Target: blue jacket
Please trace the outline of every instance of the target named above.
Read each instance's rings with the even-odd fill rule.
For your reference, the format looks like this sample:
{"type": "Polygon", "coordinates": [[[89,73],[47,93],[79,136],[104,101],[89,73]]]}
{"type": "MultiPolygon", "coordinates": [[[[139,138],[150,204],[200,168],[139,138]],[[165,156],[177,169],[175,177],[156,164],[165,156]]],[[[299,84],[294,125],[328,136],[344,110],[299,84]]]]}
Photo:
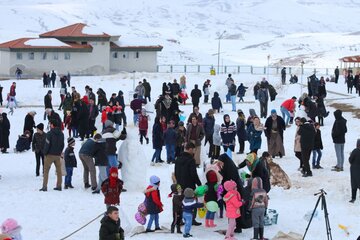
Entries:
{"type": "Polygon", "coordinates": [[[250,148],[251,152],[253,150],[259,149],[261,148],[262,138],[261,140],[262,131],[257,131],[254,126],[253,124],[250,124],[247,129],[248,140],[250,144],[250,148]]]}
{"type": "Polygon", "coordinates": [[[208,112],[203,120],[203,125],[205,133],[205,135],[212,135],[214,132],[215,118],[213,117],[209,117],[208,112]]]}
{"type": "Polygon", "coordinates": [[[236,131],[238,139],[243,141],[247,140],[247,134],[245,128],[245,119],[242,119],[244,120],[238,118],[236,121],[237,130],[236,131]]]}
{"type": "Polygon", "coordinates": [[[95,152],[94,153],[95,149],[95,141],[93,139],[89,139],[85,141],[82,145],[79,151],[79,154],[82,154],[93,157],[95,152]]]}
{"type": "Polygon", "coordinates": [[[204,206],[204,204],[203,203],[199,203],[193,198],[184,198],[183,203],[182,201],[183,205],[183,212],[192,213],[195,208],[200,208],[204,206]]]}
{"type": "Polygon", "coordinates": [[[176,145],[176,143],[177,137],[176,132],[174,128],[167,128],[165,132],[164,133],[164,142],[165,144],[176,145]]]}

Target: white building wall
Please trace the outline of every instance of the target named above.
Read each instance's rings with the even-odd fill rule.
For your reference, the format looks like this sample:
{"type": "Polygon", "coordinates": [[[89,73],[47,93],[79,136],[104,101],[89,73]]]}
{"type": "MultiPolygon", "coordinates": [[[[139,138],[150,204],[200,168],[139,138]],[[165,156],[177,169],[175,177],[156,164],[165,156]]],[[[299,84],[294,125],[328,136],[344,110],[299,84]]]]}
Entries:
{"type": "Polygon", "coordinates": [[[157,72],[157,51],[142,51],[138,52],[138,59],[136,56],[137,51],[121,52],[112,51],[110,55],[110,70],[113,72],[123,71],[130,72],[136,71],[139,72],[157,72]],[[117,53],[117,58],[113,58],[115,53],[117,53]]]}
{"type": "Polygon", "coordinates": [[[0,76],[7,76],[12,73],[10,73],[10,52],[8,51],[0,51],[0,76]]]}

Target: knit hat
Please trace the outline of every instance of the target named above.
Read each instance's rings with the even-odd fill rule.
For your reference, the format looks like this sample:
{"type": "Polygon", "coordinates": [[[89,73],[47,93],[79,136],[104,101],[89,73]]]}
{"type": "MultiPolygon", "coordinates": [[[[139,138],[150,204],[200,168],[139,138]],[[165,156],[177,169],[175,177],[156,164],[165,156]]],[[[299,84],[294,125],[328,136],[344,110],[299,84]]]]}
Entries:
{"type": "Polygon", "coordinates": [[[42,131],[43,131],[44,127],[44,125],[45,124],[41,123],[37,125],[36,128],[42,131]]]}
{"type": "Polygon", "coordinates": [[[71,145],[75,143],[75,139],[73,137],[69,137],[67,140],[68,145],[71,145]]]}
{"type": "Polygon", "coordinates": [[[118,178],[118,168],[116,167],[111,167],[109,171],[109,183],[110,187],[116,187],[116,183],[118,178]],[[112,176],[113,173],[116,173],[117,176],[115,177],[112,176]]]}
{"type": "Polygon", "coordinates": [[[50,90],[48,90],[48,94],[52,94],[52,91],[50,90]]]}
{"type": "Polygon", "coordinates": [[[113,122],[109,120],[106,120],[104,125],[105,127],[105,128],[113,126],[113,122]]]}
{"type": "Polygon", "coordinates": [[[185,198],[194,198],[195,194],[194,196],[194,190],[190,188],[186,188],[184,191],[184,194],[185,198]]]}
{"type": "Polygon", "coordinates": [[[160,182],[160,178],[154,175],[150,177],[150,184],[151,186],[158,185],[160,182]]]}
{"type": "Polygon", "coordinates": [[[19,226],[16,220],[11,218],[6,219],[2,224],[1,227],[1,232],[4,234],[10,233],[11,232],[17,228],[19,227],[19,226]]]}
{"type": "Polygon", "coordinates": [[[272,109],[271,112],[271,114],[277,114],[277,113],[275,109],[272,109]]]}
{"type": "Polygon", "coordinates": [[[237,186],[237,185],[233,180],[229,180],[225,182],[224,185],[225,190],[228,191],[235,189],[237,186]]]}
{"type": "Polygon", "coordinates": [[[183,121],[179,121],[178,124],[178,126],[184,126],[184,122],[183,121]]]}
{"type": "Polygon", "coordinates": [[[208,182],[211,183],[217,183],[218,181],[216,172],[212,170],[211,170],[207,172],[206,177],[208,182]]]}
{"type": "Polygon", "coordinates": [[[168,196],[168,197],[172,197],[172,195],[178,192],[178,189],[182,190],[181,189],[181,185],[179,184],[172,184],[170,188],[171,188],[171,192],[168,196]]]}

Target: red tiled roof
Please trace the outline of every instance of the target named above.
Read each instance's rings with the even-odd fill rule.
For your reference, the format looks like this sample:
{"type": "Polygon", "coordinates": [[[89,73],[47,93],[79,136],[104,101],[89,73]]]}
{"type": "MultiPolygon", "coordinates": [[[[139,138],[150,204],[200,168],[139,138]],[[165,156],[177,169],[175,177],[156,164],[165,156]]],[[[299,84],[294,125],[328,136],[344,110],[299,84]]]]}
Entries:
{"type": "Polygon", "coordinates": [[[111,42],[110,45],[111,50],[132,50],[137,51],[135,50],[150,51],[161,51],[163,48],[164,47],[160,45],[146,46],[120,46],[113,42],[111,42]]]}
{"type": "Polygon", "coordinates": [[[344,57],[340,59],[339,60],[343,62],[356,62],[356,63],[360,62],[360,55],[356,55],[358,56],[350,56],[344,57]]]}
{"type": "Polygon", "coordinates": [[[84,45],[73,43],[64,42],[64,44],[69,45],[67,46],[53,46],[49,45],[43,46],[38,46],[26,45],[25,42],[29,41],[27,40],[37,39],[39,38],[20,38],[15,40],[14,40],[3,43],[0,44],[0,50],[2,47],[2,49],[6,48],[7,49],[55,49],[53,48],[60,49],[91,49],[93,48],[89,45],[84,45]]]}
{"type": "Polygon", "coordinates": [[[111,37],[111,36],[105,33],[99,34],[84,34],[83,32],[83,28],[88,25],[82,23],[78,23],[71,25],[41,34],[38,36],[43,37],[102,37],[107,38],[111,37]]]}

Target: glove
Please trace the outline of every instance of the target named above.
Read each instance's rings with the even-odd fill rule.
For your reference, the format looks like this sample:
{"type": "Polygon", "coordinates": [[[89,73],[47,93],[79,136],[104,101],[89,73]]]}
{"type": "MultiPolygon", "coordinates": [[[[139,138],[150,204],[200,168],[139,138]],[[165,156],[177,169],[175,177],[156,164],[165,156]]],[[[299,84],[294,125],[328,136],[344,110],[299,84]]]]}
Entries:
{"type": "Polygon", "coordinates": [[[115,240],[121,240],[121,236],[120,233],[116,233],[115,236],[115,240]]]}
{"type": "Polygon", "coordinates": [[[126,136],[127,132],[125,127],[124,127],[121,133],[121,134],[125,134],[126,136]]]}
{"type": "Polygon", "coordinates": [[[122,167],[122,162],[119,162],[118,165],[118,169],[121,169],[122,167]]]}

